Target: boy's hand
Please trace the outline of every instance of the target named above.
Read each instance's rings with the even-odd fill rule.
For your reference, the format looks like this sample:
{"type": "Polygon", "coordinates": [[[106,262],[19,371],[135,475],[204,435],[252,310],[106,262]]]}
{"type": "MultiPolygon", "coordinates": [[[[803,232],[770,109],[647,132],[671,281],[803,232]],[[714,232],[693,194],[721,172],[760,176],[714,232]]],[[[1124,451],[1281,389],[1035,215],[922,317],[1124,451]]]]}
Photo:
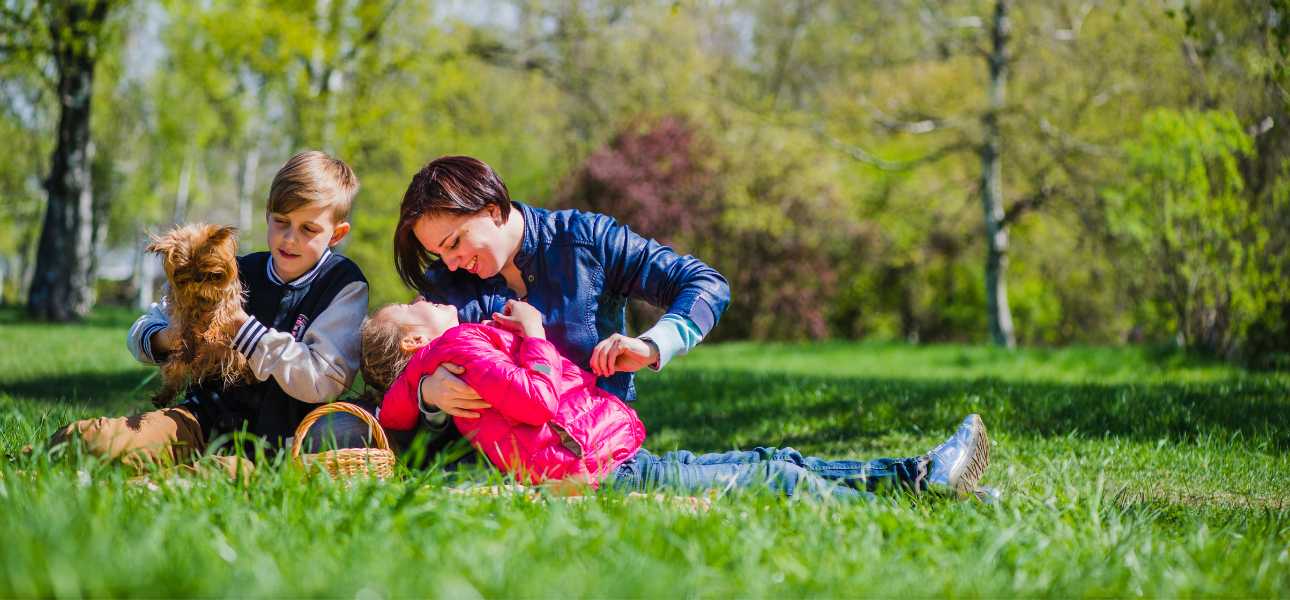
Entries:
{"type": "Polygon", "coordinates": [[[153,334],[149,342],[152,349],[153,353],[157,355],[170,353],[175,349],[176,341],[176,332],[172,326],[168,326],[153,334]]]}
{"type": "Polygon", "coordinates": [[[634,372],[659,361],[658,347],[644,340],[615,333],[601,342],[594,348],[590,361],[590,367],[593,373],[602,377],[610,376],[617,372],[634,372]]]}
{"type": "Polygon", "coordinates": [[[545,339],[545,332],[542,323],[542,314],[535,308],[526,302],[515,300],[508,300],[502,313],[493,313],[494,324],[509,331],[528,337],[545,339]]]}
{"type": "Polygon", "coordinates": [[[245,311],[243,307],[238,305],[232,315],[232,322],[235,327],[240,329],[250,317],[245,311]]]}
{"type": "Polygon", "coordinates": [[[473,411],[491,408],[490,404],[482,400],[480,395],[472,388],[457,376],[465,372],[464,368],[451,363],[442,363],[431,375],[422,379],[419,392],[421,399],[426,405],[435,407],[451,416],[472,419],[480,417],[478,413],[473,411]]]}

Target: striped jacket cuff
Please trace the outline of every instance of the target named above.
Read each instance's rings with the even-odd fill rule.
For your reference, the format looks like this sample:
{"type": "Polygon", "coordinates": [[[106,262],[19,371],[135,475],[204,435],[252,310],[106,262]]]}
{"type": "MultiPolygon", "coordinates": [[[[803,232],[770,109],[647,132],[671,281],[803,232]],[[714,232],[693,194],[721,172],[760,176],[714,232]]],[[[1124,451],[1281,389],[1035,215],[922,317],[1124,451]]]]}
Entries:
{"type": "Polygon", "coordinates": [[[234,339],[234,348],[249,359],[262,337],[269,331],[269,328],[261,323],[253,317],[249,317],[240,329],[234,339]]]}
{"type": "Polygon", "coordinates": [[[167,323],[161,322],[150,325],[143,330],[140,341],[142,351],[145,356],[153,362],[160,362],[160,357],[156,356],[151,346],[152,336],[167,327],[167,323]]]}

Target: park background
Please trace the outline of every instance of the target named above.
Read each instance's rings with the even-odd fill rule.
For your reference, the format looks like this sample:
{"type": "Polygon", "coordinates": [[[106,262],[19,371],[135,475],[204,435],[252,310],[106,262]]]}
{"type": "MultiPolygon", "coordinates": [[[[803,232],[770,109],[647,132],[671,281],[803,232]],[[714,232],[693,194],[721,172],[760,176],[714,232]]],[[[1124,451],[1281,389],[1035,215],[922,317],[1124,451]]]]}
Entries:
{"type": "MultiPolygon", "coordinates": [[[[154,0],[0,0],[0,584],[3,597],[216,596],[612,596],[1286,597],[1290,586],[1290,288],[1284,280],[1290,258],[1290,4],[1286,0],[1174,1],[913,1],[793,0],[551,1],[303,0],[252,2],[154,0]],[[855,505],[723,493],[703,512],[603,492],[585,503],[455,495],[442,471],[401,468],[393,481],[346,484],[302,476],[282,455],[265,461],[253,482],[135,473],[85,456],[57,459],[41,451],[51,431],[70,420],[146,409],[156,370],[133,361],[122,342],[130,323],[158,291],[158,267],[141,252],[149,236],[187,219],[238,224],[244,251],[264,250],[263,205],[271,175],[292,152],[317,147],[350,162],[363,182],[344,249],[372,280],[374,305],[410,297],[393,272],[391,236],[401,195],[415,170],[440,154],[473,154],[494,166],[520,201],[602,211],[711,263],[731,280],[733,304],[708,341],[659,372],[637,377],[650,450],[719,451],[765,443],[837,459],[926,453],[965,413],[982,413],[994,444],[985,483],[1002,493],[996,504],[899,497],[855,505]]],[[[652,322],[651,308],[632,306],[632,327],[652,322]]]]}
{"type": "Polygon", "coordinates": [[[372,279],[374,304],[408,298],[394,273],[390,240],[402,191],[421,165],[444,154],[471,154],[495,166],[516,198],[543,206],[599,210],[713,264],[731,280],[735,300],[713,339],[865,338],[1037,345],[1149,343],[1175,345],[1260,366],[1286,364],[1290,334],[1290,286],[1285,285],[1290,233],[1288,7],[1279,1],[854,2],[850,1],[514,1],[320,0],[281,2],[13,2],[0,11],[0,136],[7,146],[0,173],[0,249],[4,303],[28,305],[33,316],[58,320],[79,318],[95,303],[146,305],[156,291],[158,269],[141,255],[148,236],[180,221],[207,220],[239,225],[244,251],[263,250],[263,205],[274,170],[295,151],[317,147],[351,163],[362,182],[345,251],[372,279]]]}

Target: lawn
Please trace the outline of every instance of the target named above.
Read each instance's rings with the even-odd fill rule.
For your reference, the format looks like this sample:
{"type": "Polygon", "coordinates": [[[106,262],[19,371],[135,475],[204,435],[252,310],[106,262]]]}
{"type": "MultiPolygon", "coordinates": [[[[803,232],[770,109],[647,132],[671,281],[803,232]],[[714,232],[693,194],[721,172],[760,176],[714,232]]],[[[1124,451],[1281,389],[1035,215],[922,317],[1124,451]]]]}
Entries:
{"type": "Polygon", "coordinates": [[[161,596],[497,597],[858,596],[1288,596],[1290,581],[1290,374],[1252,373],[1166,351],[1118,347],[1003,352],[990,348],[863,343],[804,345],[728,344],[703,347],[659,373],[641,374],[637,407],[650,433],[649,448],[715,451],[765,443],[832,457],[900,456],[926,452],[967,412],[982,413],[995,444],[986,482],[1003,492],[998,504],[889,497],[856,506],[754,495],[717,498],[706,512],[606,492],[588,502],[531,501],[522,496],[466,497],[445,491],[449,483],[439,471],[404,471],[396,481],[345,486],[272,464],[249,483],[187,477],[140,485],[122,468],[87,459],[51,460],[38,450],[42,439],[69,419],[144,408],[153,380],[124,350],[130,312],[104,310],[80,326],[29,325],[15,309],[0,309],[0,597],[161,596]]]}

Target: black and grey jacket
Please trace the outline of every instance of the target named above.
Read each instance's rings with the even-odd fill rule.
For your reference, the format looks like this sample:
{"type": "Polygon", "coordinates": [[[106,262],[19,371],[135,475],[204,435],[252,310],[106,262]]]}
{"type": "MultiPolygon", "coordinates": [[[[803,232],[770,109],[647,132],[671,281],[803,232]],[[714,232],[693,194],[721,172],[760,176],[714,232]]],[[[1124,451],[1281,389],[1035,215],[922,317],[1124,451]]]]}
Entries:
{"type": "MultiPolygon", "coordinates": [[[[292,436],[297,425],[316,404],[332,401],[350,386],[359,367],[360,353],[359,327],[367,311],[369,288],[360,268],[350,260],[328,250],[313,269],[290,283],[278,279],[268,252],[253,253],[238,258],[239,274],[246,291],[244,309],[250,317],[235,336],[235,347],[245,356],[257,382],[229,387],[207,384],[191,386],[182,405],[195,412],[208,439],[217,434],[245,430],[280,444],[292,436]]],[[[164,297],[135,322],[126,338],[129,349],[140,362],[154,364],[165,358],[154,354],[150,346],[151,336],[168,325],[168,302],[164,297]]]]}

